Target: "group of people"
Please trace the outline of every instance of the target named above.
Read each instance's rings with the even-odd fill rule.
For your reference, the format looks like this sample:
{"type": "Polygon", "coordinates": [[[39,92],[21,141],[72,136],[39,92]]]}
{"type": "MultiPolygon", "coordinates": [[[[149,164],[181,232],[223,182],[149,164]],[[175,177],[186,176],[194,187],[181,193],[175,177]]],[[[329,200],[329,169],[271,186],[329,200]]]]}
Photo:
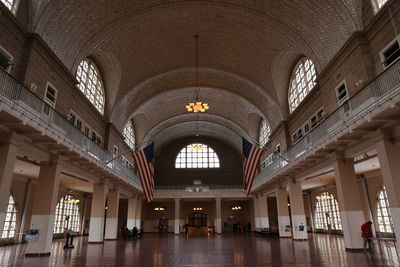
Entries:
{"type": "Polygon", "coordinates": [[[125,240],[129,238],[136,238],[140,237],[141,233],[139,229],[135,226],[132,230],[128,230],[130,229],[126,227],[128,226],[124,226],[120,228],[119,228],[118,232],[118,236],[122,237],[125,240]]]}

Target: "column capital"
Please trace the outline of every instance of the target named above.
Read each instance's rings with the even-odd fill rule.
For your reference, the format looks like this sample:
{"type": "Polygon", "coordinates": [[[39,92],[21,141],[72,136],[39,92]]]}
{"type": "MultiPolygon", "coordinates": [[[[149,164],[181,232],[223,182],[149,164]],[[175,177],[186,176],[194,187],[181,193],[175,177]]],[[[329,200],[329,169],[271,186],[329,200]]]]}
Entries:
{"type": "Polygon", "coordinates": [[[333,162],[339,161],[345,164],[346,165],[354,165],[354,158],[345,157],[345,155],[343,151],[336,151],[338,152],[333,152],[333,162]]]}
{"type": "Polygon", "coordinates": [[[16,146],[20,146],[24,139],[24,136],[21,135],[16,133],[15,131],[7,132],[0,142],[0,146],[10,144],[12,144],[16,146]]]}

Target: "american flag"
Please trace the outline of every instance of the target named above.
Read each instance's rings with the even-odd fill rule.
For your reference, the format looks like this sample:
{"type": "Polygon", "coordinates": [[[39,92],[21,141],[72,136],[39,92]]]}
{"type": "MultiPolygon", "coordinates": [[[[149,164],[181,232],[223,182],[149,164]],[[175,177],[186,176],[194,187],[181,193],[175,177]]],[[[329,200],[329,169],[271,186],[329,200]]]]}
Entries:
{"type": "Polygon", "coordinates": [[[141,150],[133,154],[134,162],[138,172],[144,193],[145,197],[148,202],[152,201],[154,198],[154,189],[155,191],[154,182],[154,142],[141,150]]]}
{"type": "Polygon", "coordinates": [[[260,148],[255,146],[247,140],[244,138],[242,138],[243,148],[243,169],[244,189],[245,191],[247,196],[249,196],[253,182],[255,176],[259,168],[259,166],[260,158],[264,150],[260,148]]]}

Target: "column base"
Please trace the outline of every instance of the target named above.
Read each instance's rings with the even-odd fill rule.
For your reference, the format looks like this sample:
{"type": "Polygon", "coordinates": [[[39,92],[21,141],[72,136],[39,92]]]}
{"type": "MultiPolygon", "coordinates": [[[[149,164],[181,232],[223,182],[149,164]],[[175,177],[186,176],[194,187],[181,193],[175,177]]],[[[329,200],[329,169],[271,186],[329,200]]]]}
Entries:
{"type": "MultiPolygon", "coordinates": [[[[117,240],[117,238],[105,238],[104,241],[113,241],[117,240]]],[[[88,243],[92,243],[94,242],[90,242],[88,243]]]]}
{"type": "Polygon", "coordinates": [[[51,252],[46,252],[48,253],[27,253],[26,252],[25,257],[46,257],[51,255],[51,252]]]}
{"type": "Polygon", "coordinates": [[[279,236],[279,238],[291,239],[293,237],[289,236],[279,236]]]}
{"type": "Polygon", "coordinates": [[[103,241],[89,241],[88,244],[102,244],[105,242],[103,241]]]}
{"type": "Polygon", "coordinates": [[[293,239],[293,241],[308,241],[308,239],[293,239]]]}

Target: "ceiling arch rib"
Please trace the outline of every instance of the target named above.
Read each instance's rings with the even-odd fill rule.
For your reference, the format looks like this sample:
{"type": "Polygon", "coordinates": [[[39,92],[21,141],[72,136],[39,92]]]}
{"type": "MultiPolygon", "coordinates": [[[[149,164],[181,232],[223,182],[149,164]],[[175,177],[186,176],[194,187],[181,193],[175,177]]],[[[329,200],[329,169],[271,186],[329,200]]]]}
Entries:
{"type": "MultiPolygon", "coordinates": [[[[181,115],[188,114],[185,105],[190,102],[194,101],[194,87],[187,87],[167,91],[156,95],[147,100],[143,103],[131,114],[127,118],[133,117],[135,126],[135,130],[138,141],[142,140],[143,136],[154,127],[171,118],[181,115]],[[136,117],[138,115],[141,117],[139,122],[136,117]]],[[[229,91],[215,88],[202,87],[200,94],[199,100],[210,104],[210,109],[205,113],[200,115],[205,116],[212,115],[222,117],[229,121],[231,121],[238,125],[243,129],[252,129],[247,118],[248,114],[255,113],[262,117],[262,112],[250,102],[244,98],[237,95],[229,91]]],[[[254,138],[257,133],[249,133],[254,138]]],[[[221,121],[223,124],[225,121],[221,121]]]]}
{"type": "MultiPolygon", "coordinates": [[[[155,126],[143,135],[142,142],[141,146],[157,138],[161,135],[164,135],[164,130],[177,126],[198,121],[201,122],[214,124],[229,130],[231,132],[238,136],[242,136],[248,139],[251,139],[249,132],[234,122],[220,116],[205,113],[199,114],[189,113],[185,113],[168,119],[162,122],[155,126]]],[[[192,128],[188,129],[187,127],[184,129],[189,131],[188,135],[196,135],[197,130],[201,131],[201,124],[200,122],[197,128],[197,124],[190,124],[192,128]]],[[[176,130],[177,133],[181,134],[185,133],[183,129],[181,130],[176,130]]],[[[218,133],[219,131],[214,132],[218,133]]]]}
{"type": "MultiPolygon", "coordinates": [[[[121,96],[111,115],[111,120],[117,128],[122,128],[126,120],[133,116],[142,105],[154,98],[162,96],[164,102],[171,99],[178,97],[182,98],[181,102],[177,103],[178,107],[178,114],[185,111],[184,105],[194,99],[194,81],[195,69],[190,68],[186,69],[181,69],[159,74],[141,83],[137,86],[129,91],[125,96],[121,96]],[[167,92],[176,90],[182,87],[188,90],[184,92],[166,94],[167,92]]],[[[257,113],[262,117],[266,116],[271,122],[272,127],[278,125],[282,117],[279,105],[276,102],[275,98],[269,95],[267,91],[254,83],[238,75],[224,71],[209,68],[199,70],[199,80],[208,82],[206,87],[202,82],[199,88],[213,88],[213,90],[204,91],[200,89],[200,98],[207,97],[214,106],[220,105],[217,100],[220,94],[227,94],[233,99],[238,97],[247,102],[246,106],[253,106],[257,113]]],[[[210,111],[212,112],[213,106],[210,111]]]]}
{"type": "Polygon", "coordinates": [[[175,125],[171,125],[159,132],[154,138],[156,153],[163,149],[162,147],[172,141],[180,138],[185,137],[193,136],[194,140],[197,138],[196,133],[201,137],[213,137],[228,143],[237,150],[238,153],[241,153],[242,145],[241,140],[241,136],[229,128],[217,123],[206,121],[199,121],[198,124],[200,130],[197,132],[197,121],[185,121],[175,125]]]}

